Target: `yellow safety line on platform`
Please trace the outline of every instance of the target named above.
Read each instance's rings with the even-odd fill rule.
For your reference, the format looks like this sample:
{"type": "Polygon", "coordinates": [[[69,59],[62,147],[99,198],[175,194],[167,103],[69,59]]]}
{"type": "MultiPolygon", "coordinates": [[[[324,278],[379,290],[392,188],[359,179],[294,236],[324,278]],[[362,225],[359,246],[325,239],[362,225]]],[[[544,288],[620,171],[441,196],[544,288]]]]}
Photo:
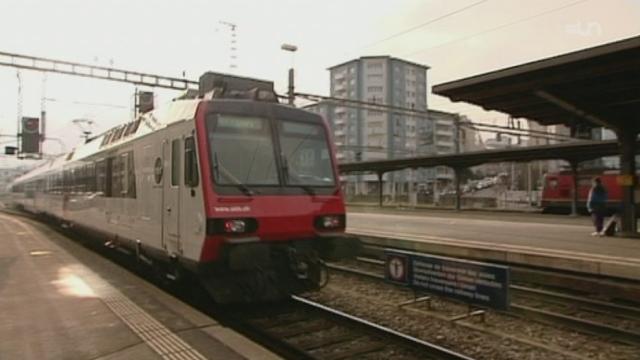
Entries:
{"type": "MultiPolygon", "coordinates": [[[[93,275],[90,282],[84,281],[98,297],[103,300],[107,307],[118,317],[153,350],[161,357],[168,360],[176,359],[179,360],[207,360],[204,356],[179,337],[114,287],[94,273],[91,269],[79,264],[80,273],[87,273],[93,275]],[[87,284],[91,283],[93,286],[87,284]]],[[[28,227],[28,225],[17,219],[0,215],[0,219],[6,220],[18,225],[35,238],[36,234],[28,227]]]]}

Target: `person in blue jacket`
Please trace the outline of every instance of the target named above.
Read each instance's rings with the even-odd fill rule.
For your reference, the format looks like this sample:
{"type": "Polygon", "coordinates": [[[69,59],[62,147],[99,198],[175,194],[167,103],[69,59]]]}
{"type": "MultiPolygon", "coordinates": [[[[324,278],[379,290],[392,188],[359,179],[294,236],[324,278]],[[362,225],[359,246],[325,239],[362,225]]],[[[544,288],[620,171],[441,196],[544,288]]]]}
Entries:
{"type": "Polygon", "coordinates": [[[596,177],[593,181],[593,184],[590,190],[587,203],[588,210],[592,215],[593,220],[596,231],[590,235],[594,236],[604,236],[603,232],[604,218],[606,213],[607,197],[607,192],[600,178],[596,177]]]}

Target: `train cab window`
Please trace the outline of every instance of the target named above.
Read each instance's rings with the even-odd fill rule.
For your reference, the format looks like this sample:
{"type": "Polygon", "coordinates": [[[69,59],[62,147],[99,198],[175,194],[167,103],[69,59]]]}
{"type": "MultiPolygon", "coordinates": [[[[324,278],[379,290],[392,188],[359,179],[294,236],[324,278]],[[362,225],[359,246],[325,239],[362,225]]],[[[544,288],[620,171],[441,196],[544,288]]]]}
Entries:
{"type": "Polygon", "coordinates": [[[171,144],[171,186],[178,186],[180,177],[180,139],[174,139],[171,144]]]}
{"type": "Polygon", "coordinates": [[[287,164],[287,183],[291,185],[320,186],[333,186],[335,183],[331,158],[326,133],[324,127],[319,124],[314,124],[289,121],[282,121],[280,124],[280,142],[284,160],[287,164]]]}
{"type": "Polygon", "coordinates": [[[208,124],[208,133],[213,177],[216,184],[221,185],[239,185],[244,187],[252,185],[272,186],[279,184],[278,170],[271,128],[268,120],[263,118],[227,115],[221,116],[211,115],[207,118],[208,124]]]}
{"type": "Polygon", "coordinates": [[[194,137],[190,136],[190,137],[185,138],[184,147],[184,160],[185,164],[184,173],[184,180],[186,185],[190,187],[197,187],[199,183],[198,172],[197,160],[194,137]]]}

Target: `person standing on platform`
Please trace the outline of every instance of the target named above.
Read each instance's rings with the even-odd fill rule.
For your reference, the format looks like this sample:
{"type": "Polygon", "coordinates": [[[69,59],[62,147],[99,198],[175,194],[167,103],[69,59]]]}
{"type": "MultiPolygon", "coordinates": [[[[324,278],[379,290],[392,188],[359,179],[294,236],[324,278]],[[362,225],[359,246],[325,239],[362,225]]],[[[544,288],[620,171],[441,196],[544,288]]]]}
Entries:
{"type": "Polygon", "coordinates": [[[592,215],[593,220],[596,231],[591,234],[593,236],[604,236],[603,231],[604,219],[606,211],[607,197],[607,192],[603,185],[600,178],[596,177],[593,181],[593,184],[590,190],[587,203],[588,210],[592,215]]]}

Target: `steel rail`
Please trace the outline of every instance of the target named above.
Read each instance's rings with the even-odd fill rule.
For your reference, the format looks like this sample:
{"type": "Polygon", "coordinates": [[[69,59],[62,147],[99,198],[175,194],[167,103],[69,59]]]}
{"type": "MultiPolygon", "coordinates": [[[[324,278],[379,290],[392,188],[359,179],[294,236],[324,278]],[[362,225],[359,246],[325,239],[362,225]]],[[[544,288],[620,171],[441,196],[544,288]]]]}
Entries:
{"type": "MultiPolygon", "coordinates": [[[[640,333],[577,317],[540,309],[533,308],[528,306],[512,303],[508,311],[498,311],[505,315],[525,317],[543,322],[575,328],[591,334],[604,335],[633,345],[640,343],[640,333]]],[[[640,310],[634,308],[606,302],[587,299],[577,297],[553,292],[527,288],[515,285],[510,285],[510,287],[517,291],[529,291],[529,292],[565,300],[571,302],[578,302],[611,310],[615,309],[623,311],[626,314],[632,313],[637,314],[640,310]]],[[[339,265],[331,264],[327,264],[328,268],[338,271],[357,275],[375,279],[381,281],[385,279],[383,275],[339,265]]]]}
{"type": "Polygon", "coordinates": [[[292,296],[293,300],[304,305],[323,312],[337,319],[370,329],[380,336],[393,339],[407,345],[413,349],[420,348],[418,349],[439,359],[448,360],[472,360],[472,358],[426,341],[404,334],[400,332],[352,315],[343,312],[298,296],[292,296]]]}
{"type": "Polygon", "coordinates": [[[316,360],[356,358],[362,355],[383,351],[391,345],[401,347],[420,356],[426,355],[430,358],[445,360],[474,360],[469,357],[445,348],[413,337],[343,312],[298,296],[291,296],[289,302],[282,303],[285,311],[277,314],[284,315],[284,319],[275,321],[268,315],[261,314],[255,317],[243,310],[235,310],[225,311],[221,314],[216,312],[217,317],[223,319],[223,323],[287,359],[295,359],[316,360]],[[295,344],[287,340],[305,334],[332,328],[342,329],[347,331],[340,331],[331,336],[308,340],[301,343],[295,344]],[[319,350],[350,343],[359,340],[357,347],[347,347],[343,350],[334,351],[329,354],[313,354],[319,350]],[[305,323],[301,328],[291,325],[305,323]]]}

